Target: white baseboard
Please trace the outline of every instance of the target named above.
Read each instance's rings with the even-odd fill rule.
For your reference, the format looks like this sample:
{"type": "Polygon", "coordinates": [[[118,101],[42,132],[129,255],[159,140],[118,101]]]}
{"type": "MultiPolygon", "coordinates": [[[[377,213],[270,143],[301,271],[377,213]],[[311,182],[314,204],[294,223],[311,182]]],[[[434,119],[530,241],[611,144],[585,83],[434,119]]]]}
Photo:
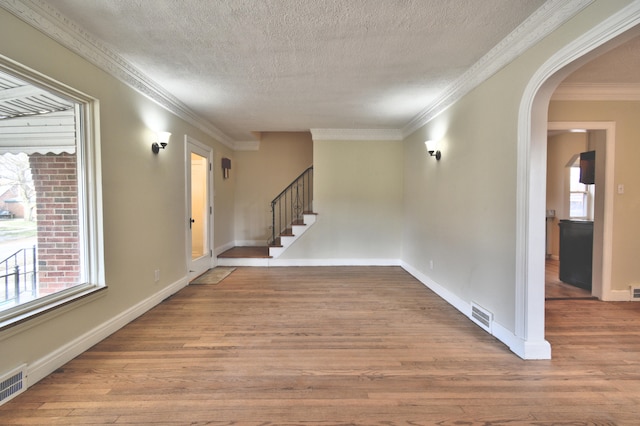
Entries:
{"type": "Polygon", "coordinates": [[[44,357],[28,365],[26,385],[28,387],[34,384],[65,364],[129,323],[184,287],[188,284],[187,278],[184,277],[163,289],[95,328],[80,336],[44,357]]]}
{"type": "Polygon", "coordinates": [[[283,259],[277,258],[279,259],[270,259],[269,266],[279,267],[284,266],[400,266],[401,261],[397,259],[283,259]]]}
{"type": "Polygon", "coordinates": [[[236,267],[241,267],[243,266],[248,267],[269,267],[268,261],[271,259],[265,258],[226,258],[222,257],[217,259],[217,266],[236,267]]]}
{"type": "Polygon", "coordinates": [[[227,266],[268,267],[284,267],[307,266],[401,266],[401,261],[397,259],[308,259],[254,258],[218,258],[218,266],[227,266]]]}
{"type": "Polygon", "coordinates": [[[214,255],[217,256],[222,253],[233,248],[238,247],[258,247],[267,245],[267,240],[236,240],[225,243],[221,246],[216,247],[214,250],[214,255]]]}
{"type": "Polygon", "coordinates": [[[235,242],[233,241],[229,242],[227,242],[227,243],[214,249],[214,254],[216,257],[220,254],[230,249],[235,247],[235,242]]]}
{"type": "MultiPolygon", "coordinates": [[[[495,321],[493,321],[491,329],[491,334],[507,346],[510,350],[523,359],[550,359],[551,355],[551,347],[547,341],[535,342],[531,342],[525,341],[518,337],[511,331],[495,321]]],[[[471,314],[472,310],[471,303],[467,302],[434,281],[429,277],[407,263],[402,262],[401,266],[409,273],[467,317],[472,323],[471,314]]]]}
{"type": "Polygon", "coordinates": [[[602,301],[633,301],[631,291],[629,290],[610,290],[603,296],[602,301]]]}
{"type": "Polygon", "coordinates": [[[429,277],[412,266],[404,262],[400,265],[409,273],[447,302],[457,309],[459,311],[469,318],[471,317],[471,304],[465,301],[444,287],[438,284],[429,277]]]}
{"type": "Polygon", "coordinates": [[[260,247],[267,246],[268,242],[266,239],[262,239],[264,240],[236,240],[234,244],[235,244],[235,247],[260,247]]]}

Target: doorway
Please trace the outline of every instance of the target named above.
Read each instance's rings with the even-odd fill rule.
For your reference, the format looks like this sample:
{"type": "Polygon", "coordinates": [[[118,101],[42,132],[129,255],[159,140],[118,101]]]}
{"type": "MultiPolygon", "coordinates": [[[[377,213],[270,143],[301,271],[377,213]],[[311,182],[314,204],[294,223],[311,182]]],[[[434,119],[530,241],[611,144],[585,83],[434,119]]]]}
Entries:
{"type": "MultiPolygon", "coordinates": [[[[585,137],[577,145],[584,144],[578,151],[587,150],[593,150],[596,154],[594,196],[592,211],[583,219],[592,219],[593,225],[592,285],[589,295],[604,300],[610,299],[613,220],[613,206],[614,180],[613,176],[614,166],[613,162],[615,151],[615,122],[548,122],[548,134],[561,134],[576,133],[585,137]]],[[[558,257],[557,225],[560,219],[569,219],[576,214],[570,214],[567,191],[571,191],[566,182],[555,182],[564,187],[564,191],[560,189],[555,197],[549,192],[553,184],[553,170],[547,168],[547,218],[554,224],[546,231],[551,237],[551,244],[547,243],[547,258],[557,261],[558,257]],[[564,207],[559,201],[555,199],[559,197],[567,199],[564,207]]],[[[544,279],[548,283],[550,265],[558,267],[547,259],[544,279]]],[[[548,157],[553,152],[557,154],[557,150],[552,150],[548,146],[547,153],[548,157]]],[[[561,142],[561,144],[570,144],[569,139],[561,142]]],[[[580,292],[570,292],[572,298],[580,292]]]]}
{"type": "Polygon", "coordinates": [[[185,150],[186,188],[185,192],[186,204],[186,253],[188,272],[188,281],[192,280],[215,266],[215,259],[212,252],[213,232],[213,198],[212,194],[213,182],[212,164],[213,160],[213,149],[198,142],[185,135],[185,150]]]}
{"type": "MultiPolygon", "coordinates": [[[[518,353],[525,359],[551,358],[551,346],[545,339],[545,301],[544,297],[545,263],[545,225],[544,216],[546,192],[546,185],[538,185],[546,180],[546,160],[548,117],[548,108],[551,97],[558,86],[566,77],[596,56],[617,46],[633,37],[640,18],[640,5],[634,2],[608,20],[595,27],[565,46],[550,57],[535,71],[523,94],[518,115],[518,157],[517,178],[516,257],[515,335],[523,341],[518,353]]],[[[603,271],[602,276],[611,276],[611,271],[603,271]]],[[[612,173],[614,167],[607,167],[607,172],[612,173]]],[[[607,160],[613,161],[612,154],[607,160]]],[[[613,181],[608,180],[607,186],[613,181]]]]}

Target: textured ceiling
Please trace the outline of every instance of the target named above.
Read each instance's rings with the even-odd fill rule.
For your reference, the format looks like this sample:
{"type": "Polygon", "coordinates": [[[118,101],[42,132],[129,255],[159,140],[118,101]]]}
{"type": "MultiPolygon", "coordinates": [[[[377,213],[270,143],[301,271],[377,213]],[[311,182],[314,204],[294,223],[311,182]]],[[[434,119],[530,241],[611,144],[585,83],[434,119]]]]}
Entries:
{"type": "Polygon", "coordinates": [[[451,84],[543,4],[543,0],[284,0],[52,0],[45,2],[127,61],[233,140],[251,140],[251,132],[307,130],[311,128],[361,129],[400,129],[427,107],[451,84]]]}

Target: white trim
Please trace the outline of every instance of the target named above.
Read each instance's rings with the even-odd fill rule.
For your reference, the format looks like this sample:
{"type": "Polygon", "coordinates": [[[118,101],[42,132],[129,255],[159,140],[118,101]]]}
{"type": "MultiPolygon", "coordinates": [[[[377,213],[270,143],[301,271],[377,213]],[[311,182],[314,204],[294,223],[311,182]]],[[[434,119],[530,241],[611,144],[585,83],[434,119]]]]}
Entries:
{"type": "Polygon", "coordinates": [[[265,239],[261,240],[235,240],[234,245],[231,247],[255,247],[266,246],[268,243],[268,239],[265,239]]]}
{"type": "Polygon", "coordinates": [[[79,355],[154,307],[170,296],[178,291],[187,285],[187,280],[185,277],[164,288],[151,296],[80,336],[42,358],[30,364],[27,369],[27,387],[31,386],[74,358],[79,355]]]}
{"type": "Polygon", "coordinates": [[[120,56],[94,38],[87,32],[47,3],[42,1],[31,0],[2,1],[2,7],[31,26],[40,31],[111,75],[144,95],[166,109],[230,148],[234,149],[234,144],[231,138],[212,124],[196,114],[191,109],[120,56]]]}
{"type": "Polygon", "coordinates": [[[423,126],[479,85],[578,13],[595,0],[551,0],[544,4],[472,66],[459,78],[448,87],[427,107],[406,124],[402,129],[403,136],[408,136],[423,126]]]}
{"type": "MultiPolygon", "coordinates": [[[[0,331],[0,342],[13,336],[40,325],[79,307],[105,296],[108,292],[108,287],[94,287],[80,293],[75,293],[68,298],[60,298],[55,305],[39,314],[28,319],[28,321],[23,321],[13,324],[8,321],[4,322],[3,325],[8,324],[9,326],[0,331]]],[[[47,308],[46,304],[41,306],[47,308]]]]}
{"type": "MultiPolygon", "coordinates": [[[[480,330],[492,335],[507,346],[510,350],[523,359],[547,359],[550,352],[550,347],[547,341],[531,342],[526,342],[519,338],[511,331],[493,320],[490,334],[484,327],[478,326],[480,330]]],[[[472,317],[472,307],[471,303],[465,301],[421,272],[416,268],[403,261],[400,266],[415,278],[460,312],[464,315],[472,322],[476,324],[472,317]]]]}
{"type": "Polygon", "coordinates": [[[270,259],[266,258],[218,258],[218,266],[249,267],[268,267],[270,259]]]}
{"type": "Polygon", "coordinates": [[[608,18],[559,50],[534,73],[523,93],[518,113],[517,158],[516,252],[515,301],[515,335],[524,342],[524,349],[528,345],[539,346],[538,342],[544,342],[544,237],[545,233],[544,224],[545,193],[542,189],[546,180],[546,136],[548,103],[555,88],[570,71],[565,67],[606,42],[623,33],[640,22],[640,2],[634,2],[608,18]],[[540,213],[540,220],[536,219],[540,213]],[[564,72],[558,72],[564,68],[564,72]]]}
{"type": "Polygon", "coordinates": [[[396,141],[403,141],[403,136],[401,131],[397,129],[310,129],[314,143],[316,141],[371,141],[375,140],[396,141]]]}
{"type": "Polygon", "coordinates": [[[608,298],[607,301],[615,302],[628,301],[638,301],[637,299],[633,299],[632,295],[630,290],[610,290],[608,294],[608,298]]]}
{"type": "Polygon", "coordinates": [[[216,247],[214,250],[214,256],[217,256],[222,253],[232,248],[236,247],[236,243],[233,241],[225,243],[221,246],[216,247]]]}
{"type": "Polygon", "coordinates": [[[400,266],[419,281],[467,317],[471,320],[471,304],[465,301],[449,290],[445,287],[440,285],[418,269],[403,261],[400,266]]]}
{"type": "Polygon", "coordinates": [[[218,258],[218,266],[246,266],[251,267],[255,266],[266,267],[285,267],[308,266],[401,266],[401,260],[397,259],[381,259],[377,258],[367,259],[353,259],[349,258],[341,259],[285,259],[263,258],[218,258]]]}
{"type": "Polygon", "coordinates": [[[269,246],[269,255],[273,258],[279,258],[291,245],[314,225],[317,219],[317,214],[303,214],[304,225],[291,225],[292,235],[283,235],[279,236],[281,245],[277,247],[273,246],[269,246]]]}
{"type": "Polygon", "coordinates": [[[625,84],[572,84],[562,83],[556,90],[550,99],[553,101],[640,101],[640,84],[633,84],[629,83],[625,84]]]}
{"type": "Polygon", "coordinates": [[[185,187],[185,209],[184,213],[185,235],[185,260],[186,272],[189,279],[192,279],[204,272],[203,270],[192,271],[191,268],[196,262],[200,265],[206,263],[207,269],[215,268],[217,258],[213,255],[214,233],[214,214],[215,208],[214,204],[215,200],[214,193],[215,182],[214,173],[215,168],[213,163],[215,157],[213,148],[201,142],[186,134],[184,135],[185,187]],[[212,251],[208,254],[205,252],[203,256],[195,262],[192,258],[190,219],[189,214],[191,207],[191,153],[195,153],[207,159],[210,166],[207,172],[207,198],[206,203],[209,208],[209,213],[207,216],[207,249],[212,251]],[[208,261],[204,258],[209,257],[208,261]]]}

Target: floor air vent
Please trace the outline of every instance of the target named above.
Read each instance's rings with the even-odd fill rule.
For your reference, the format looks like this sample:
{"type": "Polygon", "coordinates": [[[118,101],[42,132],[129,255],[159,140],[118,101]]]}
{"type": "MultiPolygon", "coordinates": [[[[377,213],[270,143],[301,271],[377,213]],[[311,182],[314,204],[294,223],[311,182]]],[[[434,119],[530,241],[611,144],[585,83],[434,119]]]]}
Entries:
{"type": "Polygon", "coordinates": [[[0,377],[0,405],[1,405],[24,391],[26,387],[25,381],[26,377],[25,371],[26,365],[23,365],[18,368],[0,377]]]}
{"type": "Polygon", "coordinates": [[[492,332],[492,328],[493,314],[485,309],[476,304],[472,302],[472,308],[471,319],[482,328],[490,333],[492,332]]]}

